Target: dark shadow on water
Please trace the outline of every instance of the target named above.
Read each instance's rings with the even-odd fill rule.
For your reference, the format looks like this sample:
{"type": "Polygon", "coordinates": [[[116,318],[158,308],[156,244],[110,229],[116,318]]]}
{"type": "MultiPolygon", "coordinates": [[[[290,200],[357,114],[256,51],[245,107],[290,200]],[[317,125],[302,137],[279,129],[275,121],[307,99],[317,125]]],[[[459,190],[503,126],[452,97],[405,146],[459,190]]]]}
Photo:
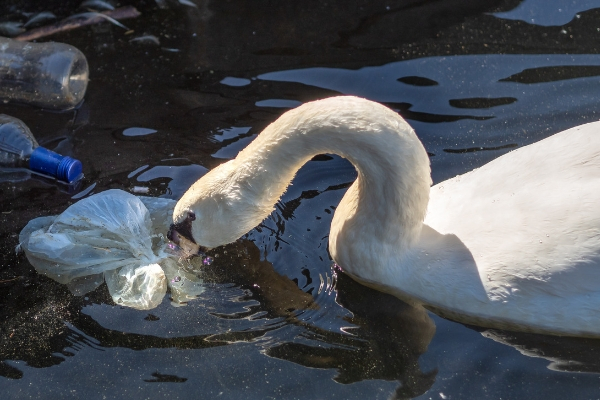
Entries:
{"type": "Polygon", "coordinates": [[[152,372],[153,379],[144,379],[145,382],[160,382],[181,383],[185,382],[189,379],[183,378],[173,375],[162,374],[158,372],[154,372],[153,374],[152,372]]]}
{"type": "Polygon", "coordinates": [[[593,65],[585,66],[587,65],[571,66],[559,66],[532,68],[525,69],[521,72],[499,80],[499,82],[511,82],[525,84],[535,84],[549,82],[555,82],[565,80],[582,78],[587,77],[592,77],[600,75],[600,67],[593,65]]]}
{"type": "Polygon", "coordinates": [[[407,76],[396,79],[398,80],[398,81],[409,85],[416,86],[436,86],[440,84],[436,81],[425,77],[417,76],[407,76]]]}
{"type": "Polygon", "coordinates": [[[478,97],[476,98],[452,99],[449,100],[449,104],[453,107],[457,108],[476,109],[482,109],[496,107],[511,104],[517,101],[517,98],[512,97],[508,97],[486,98],[478,97]]]}
{"type": "Polygon", "coordinates": [[[462,120],[470,120],[483,121],[493,119],[493,116],[482,116],[460,115],[435,114],[431,113],[414,111],[411,110],[413,104],[407,103],[395,103],[387,102],[386,105],[395,110],[398,111],[401,116],[409,120],[431,123],[441,123],[454,122],[462,120]]]}
{"type": "Polygon", "coordinates": [[[464,153],[468,153],[480,151],[493,151],[498,150],[509,149],[518,147],[518,144],[514,143],[504,145],[500,146],[488,147],[473,147],[458,149],[443,149],[444,152],[449,153],[459,154],[464,153]]]}
{"type": "Polygon", "coordinates": [[[491,329],[482,331],[482,335],[497,342],[513,347],[522,354],[529,357],[543,358],[549,361],[548,368],[555,371],[568,372],[600,373],[600,340],[596,339],[592,339],[569,337],[564,337],[517,332],[504,331],[500,330],[491,329]]]}

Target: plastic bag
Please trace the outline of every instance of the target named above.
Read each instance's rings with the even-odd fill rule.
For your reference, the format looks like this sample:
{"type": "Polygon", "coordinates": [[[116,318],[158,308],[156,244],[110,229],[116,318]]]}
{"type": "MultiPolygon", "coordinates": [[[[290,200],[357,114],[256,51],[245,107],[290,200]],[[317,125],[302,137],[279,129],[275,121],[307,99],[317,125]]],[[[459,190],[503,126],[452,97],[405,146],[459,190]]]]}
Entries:
{"type": "MultiPolygon", "coordinates": [[[[67,284],[74,294],[80,295],[92,290],[105,280],[114,303],[139,309],[151,309],[160,304],[171,282],[178,283],[177,276],[179,268],[172,255],[165,251],[166,240],[163,235],[170,226],[175,200],[138,196],[119,190],[109,190],[81,200],[68,208],[58,216],[37,218],[29,222],[20,234],[20,245],[37,271],[63,284],[67,284]],[[168,267],[168,279],[162,266],[168,267]]],[[[175,285],[176,301],[180,303],[178,289],[179,285],[175,285]]]]}
{"type": "Polygon", "coordinates": [[[161,265],[166,276],[171,296],[171,305],[178,307],[184,305],[189,301],[198,297],[205,289],[204,282],[200,277],[197,272],[194,264],[180,264],[174,259],[166,258],[161,265]]]}

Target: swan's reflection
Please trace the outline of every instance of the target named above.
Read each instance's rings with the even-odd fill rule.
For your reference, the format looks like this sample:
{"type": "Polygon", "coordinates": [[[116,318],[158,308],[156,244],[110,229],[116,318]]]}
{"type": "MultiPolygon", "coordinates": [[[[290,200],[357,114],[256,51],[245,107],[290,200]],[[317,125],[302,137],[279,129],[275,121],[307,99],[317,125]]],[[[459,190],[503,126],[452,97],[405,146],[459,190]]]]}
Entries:
{"type": "Polygon", "coordinates": [[[232,282],[251,292],[253,298],[259,302],[260,306],[251,308],[247,313],[237,315],[240,319],[260,311],[264,312],[266,318],[292,318],[300,310],[312,309],[316,307],[313,296],[299,289],[295,282],[277,273],[268,261],[261,260],[258,248],[251,241],[241,241],[222,247],[215,255],[215,261],[212,265],[201,268],[203,280],[208,283],[227,283],[232,282]]]}
{"type": "Polygon", "coordinates": [[[600,373],[600,341],[596,339],[592,339],[571,337],[564,337],[518,332],[514,332],[491,329],[482,331],[482,335],[497,342],[513,347],[522,354],[529,357],[542,358],[550,361],[547,367],[551,370],[566,372],[577,372],[600,373]]]}
{"type": "Polygon", "coordinates": [[[346,320],[357,328],[350,330],[352,336],[334,332],[323,331],[307,325],[305,337],[312,339],[312,344],[289,342],[275,346],[267,350],[266,355],[291,361],[311,368],[336,368],[339,374],[334,378],[338,383],[348,384],[369,379],[398,380],[402,383],[396,390],[394,398],[411,398],[425,393],[434,382],[437,370],[422,372],[418,363],[419,356],[424,353],[435,332],[435,325],[423,308],[412,307],[392,296],[365,287],[357,283],[343,273],[338,272],[336,301],[354,314],[346,320]]]}
{"type": "MultiPolygon", "coordinates": [[[[353,316],[345,319],[353,328],[345,332],[324,330],[295,317],[297,311],[318,308],[312,296],[299,289],[293,281],[277,273],[268,261],[261,261],[258,248],[252,242],[239,242],[228,247],[226,260],[221,257],[222,264],[215,269],[226,268],[227,279],[247,286],[271,317],[285,317],[289,323],[301,326],[306,330],[293,340],[280,343],[266,349],[265,355],[290,361],[310,368],[334,368],[339,372],[334,381],[345,384],[374,379],[397,381],[401,383],[396,392],[396,398],[414,397],[426,392],[434,382],[437,371],[422,372],[418,363],[419,356],[424,353],[435,332],[435,325],[423,308],[412,307],[392,296],[362,286],[337,270],[336,302],[352,312],[353,316]]],[[[213,272],[213,279],[221,275],[213,272]]]]}

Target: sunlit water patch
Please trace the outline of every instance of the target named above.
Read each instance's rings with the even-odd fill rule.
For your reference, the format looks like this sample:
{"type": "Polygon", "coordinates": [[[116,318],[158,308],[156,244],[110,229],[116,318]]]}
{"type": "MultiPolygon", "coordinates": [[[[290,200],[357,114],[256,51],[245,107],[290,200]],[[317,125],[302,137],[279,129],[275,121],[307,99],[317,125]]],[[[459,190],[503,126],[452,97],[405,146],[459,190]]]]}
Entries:
{"type": "Polygon", "coordinates": [[[382,102],[399,111],[414,128],[431,156],[433,179],[437,182],[464,173],[493,159],[517,146],[527,145],[559,131],[582,123],[598,120],[597,94],[600,89],[600,57],[595,55],[470,55],[462,56],[424,58],[353,70],[334,68],[313,68],[266,73],[258,76],[262,81],[295,82],[351,95],[355,95],[382,102]]]}
{"type": "Polygon", "coordinates": [[[531,24],[546,26],[559,26],[566,25],[574,19],[579,17],[579,13],[600,7],[600,1],[596,0],[526,0],[510,11],[494,13],[493,15],[499,18],[514,20],[521,20],[531,24]]]}
{"type": "MultiPolygon", "coordinates": [[[[164,195],[170,198],[180,198],[187,189],[197,180],[207,172],[206,168],[201,166],[200,165],[158,165],[153,167],[145,166],[139,168],[129,174],[129,178],[138,182],[149,184],[154,190],[150,192],[155,195],[164,195]]],[[[148,192],[143,193],[148,195],[148,192]]]]}
{"type": "Polygon", "coordinates": [[[136,127],[131,127],[133,128],[128,128],[124,130],[123,129],[122,135],[132,137],[137,136],[144,136],[152,134],[157,132],[157,130],[148,128],[136,127]]]}
{"type": "Polygon", "coordinates": [[[223,143],[223,146],[217,152],[212,155],[214,158],[229,159],[235,158],[239,152],[249,144],[257,135],[248,135],[248,133],[251,129],[251,127],[231,127],[229,128],[219,129],[217,134],[211,136],[215,141],[223,143]]]}

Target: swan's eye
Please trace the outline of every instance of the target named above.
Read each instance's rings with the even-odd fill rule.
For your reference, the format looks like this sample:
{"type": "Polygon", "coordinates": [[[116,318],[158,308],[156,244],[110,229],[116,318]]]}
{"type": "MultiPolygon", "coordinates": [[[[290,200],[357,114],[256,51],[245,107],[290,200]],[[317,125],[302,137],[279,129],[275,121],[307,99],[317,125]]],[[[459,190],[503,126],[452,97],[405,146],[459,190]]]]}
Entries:
{"type": "Polygon", "coordinates": [[[188,211],[188,218],[191,222],[192,221],[196,220],[196,216],[194,212],[190,211],[188,211]]]}

